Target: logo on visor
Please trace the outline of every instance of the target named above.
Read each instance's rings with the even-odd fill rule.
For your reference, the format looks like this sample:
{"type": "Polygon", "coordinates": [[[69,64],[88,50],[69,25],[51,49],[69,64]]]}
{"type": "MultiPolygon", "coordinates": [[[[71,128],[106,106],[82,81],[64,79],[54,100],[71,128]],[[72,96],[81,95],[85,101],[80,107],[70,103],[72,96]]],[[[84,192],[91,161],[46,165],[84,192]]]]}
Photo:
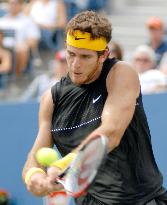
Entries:
{"type": "Polygon", "coordinates": [[[84,39],[86,38],[81,38],[75,37],[75,40],[79,40],[84,39]]]}

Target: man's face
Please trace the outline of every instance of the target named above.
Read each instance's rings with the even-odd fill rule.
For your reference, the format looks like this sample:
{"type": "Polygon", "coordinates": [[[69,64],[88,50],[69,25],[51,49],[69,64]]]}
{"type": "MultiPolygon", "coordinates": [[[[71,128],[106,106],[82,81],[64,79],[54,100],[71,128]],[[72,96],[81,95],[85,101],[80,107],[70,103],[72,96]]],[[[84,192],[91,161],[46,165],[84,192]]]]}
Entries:
{"type": "Polygon", "coordinates": [[[79,85],[83,84],[87,84],[97,79],[98,76],[101,70],[102,61],[102,57],[98,57],[97,53],[98,52],[87,49],[76,48],[72,46],[67,45],[67,61],[69,74],[71,79],[73,83],[79,85]]]}
{"type": "Polygon", "coordinates": [[[14,16],[18,14],[22,9],[22,4],[17,0],[10,0],[8,1],[9,3],[9,8],[10,14],[14,16]]]}
{"type": "Polygon", "coordinates": [[[163,38],[164,33],[163,29],[159,29],[149,28],[149,33],[151,41],[156,42],[161,42],[163,38]]]}
{"type": "Polygon", "coordinates": [[[141,53],[135,56],[133,60],[133,65],[135,69],[138,73],[142,73],[153,68],[154,66],[154,61],[147,55],[149,54],[142,52],[144,53],[141,53]]]}

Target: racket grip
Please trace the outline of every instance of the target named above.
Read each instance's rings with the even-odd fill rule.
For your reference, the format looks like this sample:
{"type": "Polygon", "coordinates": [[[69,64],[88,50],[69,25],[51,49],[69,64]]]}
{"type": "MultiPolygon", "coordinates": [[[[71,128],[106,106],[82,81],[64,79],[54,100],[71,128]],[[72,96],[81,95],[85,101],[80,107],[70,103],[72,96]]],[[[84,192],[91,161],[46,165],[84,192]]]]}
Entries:
{"type": "Polygon", "coordinates": [[[50,166],[54,166],[60,168],[62,170],[66,169],[71,163],[74,159],[76,157],[76,153],[72,152],[66,155],[66,156],[59,160],[52,163],[51,164],[50,166]]]}

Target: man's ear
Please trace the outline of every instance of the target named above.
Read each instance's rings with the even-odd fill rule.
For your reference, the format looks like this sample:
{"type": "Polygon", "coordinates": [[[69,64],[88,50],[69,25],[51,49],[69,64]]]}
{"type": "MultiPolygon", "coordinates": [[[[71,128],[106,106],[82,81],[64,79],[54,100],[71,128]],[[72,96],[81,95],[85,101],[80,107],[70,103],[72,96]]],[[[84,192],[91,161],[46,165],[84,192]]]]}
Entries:
{"type": "Polygon", "coordinates": [[[109,54],[109,48],[107,46],[103,54],[99,57],[99,61],[102,63],[108,58],[109,54]]]}
{"type": "Polygon", "coordinates": [[[67,48],[67,43],[65,39],[64,42],[64,48],[67,48]]]}

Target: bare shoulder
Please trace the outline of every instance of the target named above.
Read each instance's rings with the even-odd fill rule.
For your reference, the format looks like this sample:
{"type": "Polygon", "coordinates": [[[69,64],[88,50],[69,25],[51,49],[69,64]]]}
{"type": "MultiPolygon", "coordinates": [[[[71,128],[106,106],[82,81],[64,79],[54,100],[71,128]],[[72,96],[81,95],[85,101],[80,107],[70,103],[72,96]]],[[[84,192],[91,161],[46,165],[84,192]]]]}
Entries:
{"type": "Polygon", "coordinates": [[[46,112],[48,115],[52,114],[54,106],[52,98],[51,89],[48,89],[48,90],[44,92],[45,93],[41,96],[40,103],[40,109],[42,112],[46,112]]]}
{"type": "Polygon", "coordinates": [[[119,61],[119,62],[115,64],[109,73],[108,77],[107,78],[107,87],[109,90],[114,87],[122,87],[123,89],[127,89],[129,90],[134,89],[132,90],[136,91],[138,97],[138,95],[140,90],[140,86],[138,74],[137,73],[130,64],[124,61],[119,61]]]}
{"type": "Polygon", "coordinates": [[[52,99],[51,90],[52,89],[49,89],[45,91],[41,97],[41,98],[40,102],[43,103],[48,103],[46,102],[51,103],[49,102],[53,103],[52,99]]]}
{"type": "Polygon", "coordinates": [[[113,75],[119,75],[121,74],[120,78],[121,76],[124,77],[129,76],[130,78],[130,76],[134,77],[138,79],[138,75],[136,71],[133,69],[132,65],[124,61],[120,61],[114,65],[113,68],[112,70],[111,68],[110,76],[113,75]],[[122,75],[123,74],[126,76],[122,76],[122,75]]]}

